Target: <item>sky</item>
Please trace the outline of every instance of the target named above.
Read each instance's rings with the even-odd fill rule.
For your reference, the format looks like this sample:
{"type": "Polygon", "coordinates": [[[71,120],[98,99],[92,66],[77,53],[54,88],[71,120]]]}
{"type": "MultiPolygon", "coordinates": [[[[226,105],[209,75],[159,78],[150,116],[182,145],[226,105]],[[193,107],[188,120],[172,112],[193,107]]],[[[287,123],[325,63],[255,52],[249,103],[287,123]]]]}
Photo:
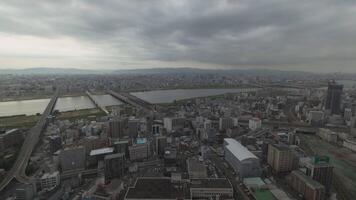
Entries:
{"type": "Polygon", "coordinates": [[[226,68],[248,69],[253,68],[312,71],[319,72],[356,72],[356,2],[351,0],[183,0],[15,0],[0,0],[0,69],[10,69],[40,67],[93,69],[123,69],[165,67],[189,67],[221,69],[226,68]]]}

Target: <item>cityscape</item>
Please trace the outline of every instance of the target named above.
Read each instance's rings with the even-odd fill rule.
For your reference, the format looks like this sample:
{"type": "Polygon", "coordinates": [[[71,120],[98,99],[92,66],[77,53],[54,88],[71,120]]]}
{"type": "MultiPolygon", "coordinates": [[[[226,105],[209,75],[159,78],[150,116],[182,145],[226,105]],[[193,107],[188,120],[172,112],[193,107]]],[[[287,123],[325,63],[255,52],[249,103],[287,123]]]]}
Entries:
{"type": "Polygon", "coordinates": [[[355,200],[356,194],[356,53],[354,38],[356,34],[356,3],[345,1],[337,3],[326,0],[316,0],[311,2],[283,0],[267,0],[262,2],[253,0],[208,0],[100,1],[68,0],[62,1],[4,0],[0,5],[0,83],[0,200],[355,200]]]}

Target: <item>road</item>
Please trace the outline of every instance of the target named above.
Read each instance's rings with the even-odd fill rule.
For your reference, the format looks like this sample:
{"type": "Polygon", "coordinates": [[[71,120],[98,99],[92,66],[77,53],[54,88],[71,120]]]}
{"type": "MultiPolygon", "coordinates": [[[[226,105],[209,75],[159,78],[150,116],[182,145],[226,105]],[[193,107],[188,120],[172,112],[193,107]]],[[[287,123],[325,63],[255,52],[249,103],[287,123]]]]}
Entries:
{"type": "Polygon", "coordinates": [[[37,123],[29,132],[26,137],[22,146],[15,162],[12,167],[7,173],[3,180],[0,184],[0,191],[2,191],[14,178],[21,183],[29,183],[30,179],[25,173],[29,159],[36,145],[40,138],[42,132],[47,124],[47,118],[52,112],[55,106],[59,94],[58,89],[51,99],[45,110],[42,114],[41,117],[37,123]]]}
{"type": "Polygon", "coordinates": [[[215,167],[221,172],[222,172],[227,179],[229,179],[229,180],[233,187],[234,191],[234,195],[235,199],[244,200],[250,200],[251,198],[247,196],[244,192],[242,187],[240,186],[240,182],[236,180],[236,176],[232,169],[230,168],[228,168],[222,163],[226,162],[223,158],[219,156],[215,153],[209,155],[209,159],[213,162],[215,167]]]}

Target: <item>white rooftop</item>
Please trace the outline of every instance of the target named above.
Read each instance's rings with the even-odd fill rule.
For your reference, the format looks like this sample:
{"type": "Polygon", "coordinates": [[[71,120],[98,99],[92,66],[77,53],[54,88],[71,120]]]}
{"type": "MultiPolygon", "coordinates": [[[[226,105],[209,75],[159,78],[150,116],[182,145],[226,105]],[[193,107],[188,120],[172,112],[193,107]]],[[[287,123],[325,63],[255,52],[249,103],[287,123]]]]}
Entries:
{"type": "Polygon", "coordinates": [[[255,159],[259,159],[245,147],[237,141],[235,139],[229,138],[225,138],[224,141],[225,144],[226,142],[226,147],[238,160],[243,161],[243,160],[252,158],[255,159]]]}
{"type": "Polygon", "coordinates": [[[92,150],[90,152],[90,156],[92,156],[104,154],[113,153],[114,149],[115,148],[109,147],[105,148],[104,148],[92,150]]]}

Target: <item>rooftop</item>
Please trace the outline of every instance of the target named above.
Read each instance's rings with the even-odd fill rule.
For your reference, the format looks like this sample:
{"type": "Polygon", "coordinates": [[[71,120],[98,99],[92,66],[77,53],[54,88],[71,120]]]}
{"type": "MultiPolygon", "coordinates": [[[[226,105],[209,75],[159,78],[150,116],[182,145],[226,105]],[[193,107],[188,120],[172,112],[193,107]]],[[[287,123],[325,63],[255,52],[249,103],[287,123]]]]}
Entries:
{"type": "Polygon", "coordinates": [[[145,178],[142,177],[137,179],[134,187],[129,188],[126,194],[126,199],[177,199],[177,197],[185,197],[190,194],[185,194],[182,188],[176,187],[176,185],[171,182],[171,178],[162,177],[158,178],[149,178],[145,177],[145,178]]]}
{"type": "Polygon", "coordinates": [[[224,141],[226,143],[226,147],[230,152],[234,154],[234,156],[238,158],[238,160],[243,161],[241,160],[252,159],[259,159],[245,147],[237,141],[235,139],[229,138],[225,138],[224,141]]]}
{"type": "Polygon", "coordinates": [[[114,149],[115,148],[109,147],[105,147],[107,148],[103,148],[92,150],[90,152],[90,156],[93,156],[106,154],[113,153],[114,149]]]}
{"type": "Polygon", "coordinates": [[[232,186],[228,179],[224,178],[204,178],[200,179],[191,179],[191,188],[231,188],[232,190],[232,186]]]}

